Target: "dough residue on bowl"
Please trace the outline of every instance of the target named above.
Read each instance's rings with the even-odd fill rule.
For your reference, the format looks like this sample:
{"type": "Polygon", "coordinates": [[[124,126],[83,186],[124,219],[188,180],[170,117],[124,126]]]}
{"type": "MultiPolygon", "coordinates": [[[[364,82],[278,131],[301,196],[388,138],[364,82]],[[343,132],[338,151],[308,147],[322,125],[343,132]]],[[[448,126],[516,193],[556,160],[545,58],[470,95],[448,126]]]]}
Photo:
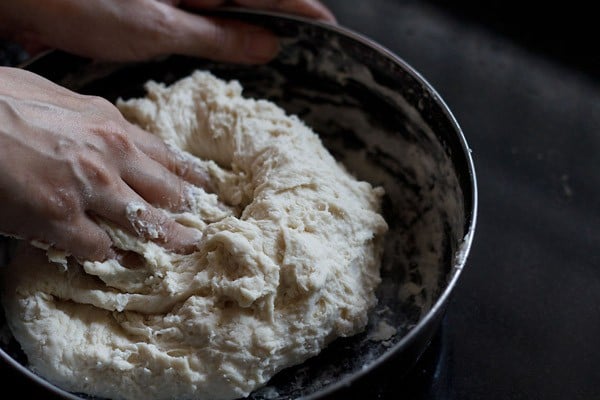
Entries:
{"type": "MultiPolygon", "coordinates": [[[[240,397],[265,384],[276,372],[314,356],[336,337],[354,335],[365,328],[369,310],[375,305],[383,238],[388,227],[379,212],[383,190],[357,180],[327,152],[316,134],[295,116],[289,116],[272,102],[244,98],[238,81],[224,82],[207,72],[197,71],[169,86],[154,82],[146,83],[147,97],[117,102],[125,118],[167,141],[176,152],[209,177],[209,190],[192,186],[186,193],[189,211],[170,214],[180,222],[203,233],[194,254],[177,255],[152,242],[143,241],[103,221],[117,248],[138,253],[143,260],[137,268],[123,266],[116,261],[50,264],[43,251],[29,247],[16,256],[4,272],[3,303],[11,330],[27,355],[32,370],[66,390],[115,399],[230,399],[240,397]]],[[[134,218],[136,205],[127,208],[134,218]]]]}

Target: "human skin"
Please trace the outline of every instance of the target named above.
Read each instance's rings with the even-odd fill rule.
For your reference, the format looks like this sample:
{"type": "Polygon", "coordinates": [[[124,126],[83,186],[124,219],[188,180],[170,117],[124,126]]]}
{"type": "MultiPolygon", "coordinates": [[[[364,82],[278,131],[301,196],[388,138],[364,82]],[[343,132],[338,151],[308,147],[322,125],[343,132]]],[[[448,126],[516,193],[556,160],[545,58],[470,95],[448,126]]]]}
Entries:
{"type": "Polygon", "coordinates": [[[97,218],[108,220],[130,231],[139,233],[126,214],[127,203],[145,204],[145,210],[138,216],[141,220],[163,227],[164,235],[154,239],[172,250],[183,252],[192,251],[199,236],[199,232],[176,223],[152,205],[175,210],[185,207],[184,187],[189,184],[206,185],[202,172],[187,165],[179,158],[171,154],[167,146],[157,138],[127,122],[113,105],[102,98],[79,95],[30,72],[14,68],[0,68],[0,168],[3,172],[0,176],[0,232],[47,244],[68,252],[79,258],[98,260],[113,256],[110,238],[97,223],[97,218]]]}
{"type": "MultiPolygon", "coordinates": [[[[109,221],[131,232],[157,242],[176,252],[188,253],[194,250],[199,233],[168,218],[160,209],[182,210],[186,207],[185,191],[186,185],[206,186],[206,176],[175,155],[157,138],[124,120],[116,108],[104,99],[76,94],[29,72],[13,68],[0,68],[0,167],[3,173],[0,177],[0,232],[30,241],[36,241],[71,254],[80,260],[103,260],[117,256],[108,235],[97,223],[99,218],[109,221]],[[142,221],[162,228],[159,237],[151,237],[132,222],[127,213],[127,204],[142,204],[145,208],[136,216],[142,221]]],[[[223,5],[226,1],[204,0],[162,1],[150,0],[43,0],[0,1],[0,35],[20,41],[33,50],[50,47],[97,59],[119,61],[141,60],[165,54],[182,54],[238,63],[261,63],[269,61],[278,52],[278,40],[273,34],[259,27],[237,21],[207,17],[184,11],[178,5],[191,9],[210,9],[223,5]]],[[[331,13],[316,0],[238,0],[226,3],[251,8],[279,11],[335,23],[331,13]]]]}
{"type": "Polygon", "coordinates": [[[176,6],[182,6],[199,11],[214,9],[226,3],[251,8],[277,11],[335,23],[333,15],[319,2],[312,0],[238,0],[234,1],[214,0],[183,0],[179,1],[135,0],[46,0],[42,2],[36,0],[0,1],[0,32],[22,42],[29,48],[36,50],[45,47],[53,47],[87,57],[118,61],[138,60],[160,55],[173,53],[210,58],[215,60],[242,63],[262,63],[270,60],[278,52],[278,40],[273,34],[263,28],[233,20],[208,17],[184,11],[176,6]]]}

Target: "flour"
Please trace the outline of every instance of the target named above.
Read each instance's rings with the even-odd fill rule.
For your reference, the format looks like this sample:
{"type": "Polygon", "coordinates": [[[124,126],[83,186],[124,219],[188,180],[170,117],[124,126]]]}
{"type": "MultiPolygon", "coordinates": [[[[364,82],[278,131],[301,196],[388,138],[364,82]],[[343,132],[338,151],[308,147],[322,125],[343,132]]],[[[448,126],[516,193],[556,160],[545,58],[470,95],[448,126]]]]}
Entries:
{"type": "Polygon", "coordinates": [[[397,333],[397,329],[392,326],[385,321],[384,320],[380,320],[377,325],[376,330],[369,335],[369,339],[375,341],[386,341],[393,337],[397,333]]]}
{"type": "MultiPolygon", "coordinates": [[[[374,291],[380,282],[379,271],[383,237],[388,227],[378,211],[383,190],[354,179],[324,148],[318,136],[300,120],[267,101],[243,98],[238,82],[224,82],[205,72],[196,72],[168,87],[149,81],[147,97],[117,103],[125,117],[177,147],[183,156],[194,160],[193,167],[206,173],[208,190],[191,188],[185,192],[189,211],[169,214],[178,221],[201,231],[196,253],[177,255],[152,242],[143,241],[108,223],[103,223],[117,247],[139,254],[143,265],[129,269],[115,260],[77,264],[71,259],[66,269],[49,263],[44,253],[30,247],[14,257],[6,272],[3,299],[10,328],[28,356],[31,369],[66,390],[115,399],[234,399],[263,386],[276,372],[315,356],[336,337],[353,335],[365,329],[369,312],[377,302],[374,291]]],[[[160,237],[158,228],[133,224],[160,237]]],[[[140,210],[132,204],[128,214],[134,221],[140,210]]]]}
{"type": "Polygon", "coordinates": [[[126,216],[138,235],[154,239],[165,238],[165,233],[163,227],[154,223],[148,222],[141,218],[146,208],[144,204],[136,202],[127,203],[126,210],[126,216]]]}

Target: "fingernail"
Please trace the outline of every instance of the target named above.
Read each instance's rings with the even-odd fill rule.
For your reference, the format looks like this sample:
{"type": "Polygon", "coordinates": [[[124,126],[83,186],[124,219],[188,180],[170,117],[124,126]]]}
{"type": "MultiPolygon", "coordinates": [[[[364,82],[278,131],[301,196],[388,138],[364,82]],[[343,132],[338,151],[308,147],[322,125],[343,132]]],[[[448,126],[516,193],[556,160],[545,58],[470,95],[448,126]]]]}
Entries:
{"type": "Polygon", "coordinates": [[[276,56],[279,50],[279,41],[275,35],[264,30],[260,29],[261,30],[249,30],[245,37],[244,49],[246,57],[251,61],[260,62],[268,62],[276,56]]]}
{"type": "Polygon", "coordinates": [[[202,238],[202,233],[198,230],[193,228],[185,227],[184,228],[183,232],[185,232],[185,239],[183,245],[179,250],[182,254],[189,254],[197,250],[198,244],[202,238]]]}

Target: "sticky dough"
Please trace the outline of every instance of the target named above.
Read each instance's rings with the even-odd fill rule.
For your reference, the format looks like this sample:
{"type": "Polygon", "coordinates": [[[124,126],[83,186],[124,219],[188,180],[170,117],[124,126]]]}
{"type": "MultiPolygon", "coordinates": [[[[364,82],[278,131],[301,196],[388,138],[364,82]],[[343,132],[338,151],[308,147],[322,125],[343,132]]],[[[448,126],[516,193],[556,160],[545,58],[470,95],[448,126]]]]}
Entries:
{"type": "MultiPolygon", "coordinates": [[[[4,271],[3,301],[11,331],[20,343],[34,371],[64,389],[114,399],[231,399],[246,395],[267,382],[276,372],[314,356],[336,337],[353,335],[365,328],[368,310],[377,302],[373,291],[380,281],[379,268],[382,239],[387,227],[379,212],[382,190],[355,179],[326,151],[318,136],[295,116],[288,116],[272,102],[244,98],[238,81],[225,82],[206,72],[198,71],[168,87],[154,82],[146,83],[147,97],[118,102],[118,106],[127,119],[164,139],[192,167],[207,174],[210,190],[193,187],[186,192],[190,212],[171,214],[183,224],[197,228],[202,234],[195,254],[175,255],[155,243],[141,241],[112,225],[104,223],[117,247],[140,254],[143,260],[137,268],[124,267],[115,260],[79,264],[70,259],[67,266],[50,263],[41,249],[27,248],[4,271]]],[[[134,217],[137,205],[131,205],[131,213],[134,217]]]]}

